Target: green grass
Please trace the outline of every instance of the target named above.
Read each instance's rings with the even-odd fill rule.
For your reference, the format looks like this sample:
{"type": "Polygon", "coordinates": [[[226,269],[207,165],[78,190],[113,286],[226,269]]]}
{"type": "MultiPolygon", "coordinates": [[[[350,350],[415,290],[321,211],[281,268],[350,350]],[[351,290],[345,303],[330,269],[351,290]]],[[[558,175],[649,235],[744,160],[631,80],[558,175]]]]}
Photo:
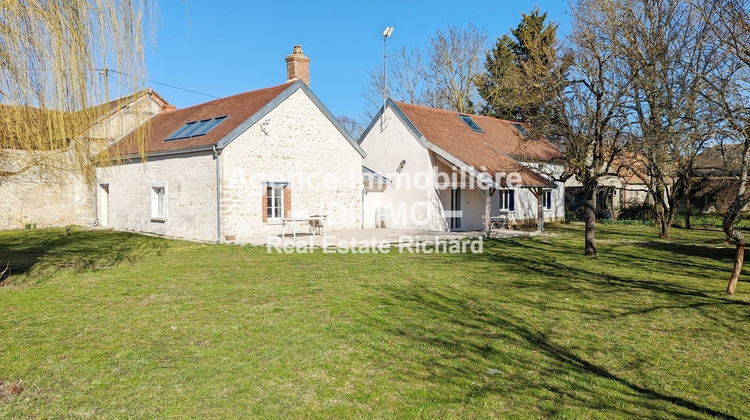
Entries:
{"type": "Polygon", "coordinates": [[[723,295],[733,253],[718,232],[674,229],[672,240],[656,240],[654,227],[599,226],[599,259],[582,258],[582,226],[565,224],[544,237],[492,240],[481,255],[389,254],[267,254],[264,248],[199,244],[102,231],[74,230],[69,238],[60,230],[0,231],[0,261],[10,260],[14,274],[0,291],[0,382],[22,381],[24,392],[0,400],[0,418],[314,417],[593,418],[673,418],[750,417],[750,350],[750,283],[742,281],[734,298],[723,295]]]}
{"type": "MultiPolygon", "coordinates": [[[[722,229],[723,218],[723,214],[707,213],[691,214],[691,224],[693,228],[701,229],[720,230],[722,229]]],[[[735,227],[743,229],[750,229],[750,217],[746,214],[742,213],[735,225],[735,227]]],[[[683,228],[685,225],[685,214],[676,214],[674,224],[683,228]]]]}

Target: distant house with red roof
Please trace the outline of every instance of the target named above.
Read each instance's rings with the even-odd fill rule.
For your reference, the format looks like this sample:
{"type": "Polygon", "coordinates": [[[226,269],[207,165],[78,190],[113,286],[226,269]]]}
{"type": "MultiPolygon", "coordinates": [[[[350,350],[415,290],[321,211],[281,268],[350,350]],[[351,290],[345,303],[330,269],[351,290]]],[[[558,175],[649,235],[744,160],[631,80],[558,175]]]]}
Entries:
{"type": "Polygon", "coordinates": [[[282,219],[301,218],[317,215],[326,215],[329,229],[356,229],[361,227],[362,201],[362,159],[366,154],[309,88],[309,60],[296,45],[293,54],[287,57],[288,80],[283,84],[214,100],[184,109],[161,113],[153,118],[147,128],[145,144],[133,134],[112,145],[112,154],[121,157],[119,162],[97,170],[97,213],[100,226],[207,241],[232,241],[280,234],[282,219]],[[141,158],[141,147],[145,147],[146,161],[141,158]]]}
{"type": "Polygon", "coordinates": [[[564,171],[562,155],[546,138],[532,134],[532,130],[526,125],[485,116],[469,115],[389,100],[360,138],[360,144],[367,154],[364,165],[390,181],[377,189],[366,191],[364,223],[366,227],[387,224],[391,227],[442,231],[481,230],[486,227],[487,216],[506,218],[512,223],[535,222],[541,210],[543,221],[564,220],[564,185],[553,180],[564,171]]]}

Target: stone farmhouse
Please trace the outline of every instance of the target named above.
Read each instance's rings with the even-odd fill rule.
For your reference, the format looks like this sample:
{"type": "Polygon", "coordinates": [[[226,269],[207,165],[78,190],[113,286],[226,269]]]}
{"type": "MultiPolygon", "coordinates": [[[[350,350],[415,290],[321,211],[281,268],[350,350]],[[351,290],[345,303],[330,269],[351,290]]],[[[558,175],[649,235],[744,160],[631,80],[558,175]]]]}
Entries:
{"type": "Polygon", "coordinates": [[[134,133],[113,145],[112,155],[121,156],[125,162],[97,169],[97,217],[101,226],[207,241],[232,241],[281,234],[280,222],[284,218],[326,215],[329,230],[345,230],[361,228],[362,162],[365,153],[309,88],[309,60],[298,45],[287,59],[288,81],[280,85],[215,100],[180,110],[158,114],[151,121],[145,144],[148,161],[142,161],[134,133]]]}
{"type": "Polygon", "coordinates": [[[298,45],[287,58],[287,81],[279,85],[243,93],[178,110],[150,89],[108,105],[107,111],[81,138],[101,138],[92,155],[104,151],[112,158],[108,164],[96,166],[94,176],[73,175],[55,185],[25,185],[17,178],[0,185],[0,192],[15,201],[8,202],[1,228],[14,228],[32,220],[40,226],[79,224],[213,242],[237,242],[281,234],[283,224],[305,232],[310,218],[324,216],[326,229],[334,231],[382,227],[443,231],[483,230],[490,217],[501,215],[516,224],[535,220],[541,215],[545,221],[564,219],[564,185],[549,180],[564,170],[559,152],[545,138],[530,138],[525,125],[489,118],[427,108],[389,100],[359,141],[354,140],[309,87],[309,60],[298,45]]]}
{"type": "MultiPolygon", "coordinates": [[[[0,229],[14,229],[29,226],[43,227],[73,225],[92,225],[96,224],[95,203],[95,187],[92,174],[82,170],[80,162],[75,161],[73,148],[82,144],[91,149],[91,156],[97,155],[121,138],[164,110],[172,108],[167,101],[150,88],[125,97],[85,110],[86,118],[90,121],[69,147],[65,149],[25,151],[15,150],[1,150],[0,154],[5,154],[4,162],[11,162],[12,167],[0,168],[18,174],[0,178],[0,229]],[[28,162],[41,162],[19,172],[28,162]]],[[[0,136],[13,136],[13,127],[0,127],[0,136]]],[[[46,132],[39,135],[50,135],[46,132]]]]}

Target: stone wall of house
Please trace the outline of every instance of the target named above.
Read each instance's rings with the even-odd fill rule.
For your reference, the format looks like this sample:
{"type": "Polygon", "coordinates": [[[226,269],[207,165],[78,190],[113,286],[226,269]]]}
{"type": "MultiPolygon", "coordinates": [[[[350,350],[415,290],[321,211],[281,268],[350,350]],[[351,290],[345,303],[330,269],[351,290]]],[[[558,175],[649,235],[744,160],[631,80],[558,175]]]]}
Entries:
{"type": "MultiPolygon", "coordinates": [[[[45,166],[36,166],[16,176],[0,178],[0,229],[15,229],[27,226],[47,227],[71,225],[93,225],[96,220],[94,176],[85,176],[79,164],[73,161],[71,152],[60,151],[31,153],[22,151],[4,151],[1,159],[7,165],[22,167],[29,161],[44,155],[45,166]]],[[[161,107],[150,95],[144,95],[134,102],[95,124],[85,135],[89,138],[105,140],[104,146],[128,133],[160,111],[161,107]]],[[[100,151],[96,147],[92,147],[92,154],[100,151]]]]}
{"type": "MultiPolygon", "coordinates": [[[[222,236],[231,240],[281,234],[282,229],[278,219],[263,220],[266,204],[263,200],[266,183],[286,183],[291,191],[290,217],[306,217],[323,214],[329,217],[329,230],[356,229],[361,227],[362,197],[362,157],[333,124],[317,107],[301,88],[294,93],[223,149],[220,157],[222,171],[221,196],[222,236]]],[[[310,225],[306,222],[298,222],[298,231],[306,233],[310,225]]]]}
{"type": "Polygon", "coordinates": [[[86,135],[91,138],[108,140],[108,145],[114,141],[122,137],[147,121],[153,116],[159,113],[162,108],[162,103],[150,95],[146,94],[136,99],[133,103],[126,104],[112,116],[102,119],[95,124],[88,130],[86,135]]]}
{"type": "Polygon", "coordinates": [[[215,241],[217,237],[217,223],[216,162],[211,151],[198,153],[184,154],[167,157],[150,157],[147,162],[134,161],[97,169],[97,183],[98,217],[101,225],[120,230],[129,230],[183,238],[210,241],[215,241]],[[163,221],[152,218],[153,186],[164,186],[166,197],[166,216],[163,221]]]}
{"type": "MultiPolygon", "coordinates": [[[[42,168],[35,166],[14,176],[0,178],[0,229],[16,229],[26,227],[50,227],[70,225],[90,225],[94,223],[93,200],[93,181],[89,180],[78,170],[65,171],[53,169],[56,165],[65,166],[69,158],[68,153],[44,153],[48,167],[42,168]]],[[[5,152],[3,158],[22,166],[32,157],[29,153],[19,152],[5,152]]]]}

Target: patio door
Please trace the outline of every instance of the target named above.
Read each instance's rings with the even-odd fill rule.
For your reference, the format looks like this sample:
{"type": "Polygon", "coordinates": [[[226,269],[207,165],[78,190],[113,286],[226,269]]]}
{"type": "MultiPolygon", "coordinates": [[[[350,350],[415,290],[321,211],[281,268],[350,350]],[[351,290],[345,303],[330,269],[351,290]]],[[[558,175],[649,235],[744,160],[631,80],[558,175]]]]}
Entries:
{"type": "Polygon", "coordinates": [[[451,204],[449,222],[451,230],[462,230],[462,225],[461,221],[462,217],[461,204],[461,188],[451,188],[451,204]]]}

